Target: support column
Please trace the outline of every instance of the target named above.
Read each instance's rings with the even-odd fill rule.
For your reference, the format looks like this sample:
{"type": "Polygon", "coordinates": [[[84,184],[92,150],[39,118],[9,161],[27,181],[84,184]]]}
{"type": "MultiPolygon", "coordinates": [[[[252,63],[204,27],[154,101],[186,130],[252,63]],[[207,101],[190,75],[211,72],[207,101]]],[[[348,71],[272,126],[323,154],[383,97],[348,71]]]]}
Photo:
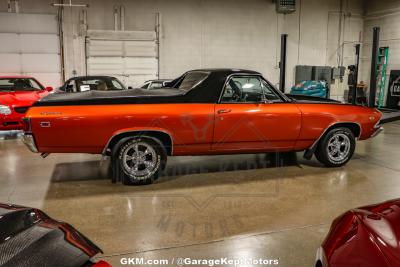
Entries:
{"type": "Polygon", "coordinates": [[[281,37],[281,47],[280,62],[279,67],[280,65],[280,78],[279,87],[280,91],[284,93],[285,89],[286,68],[286,60],[287,44],[287,40],[288,34],[282,34],[281,37]]]}
{"type": "Polygon", "coordinates": [[[374,27],[373,30],[373,41],[372,48],[371,69],[370,85],[369,94],[369,107],[375,107],[376,90],[377,80],[377,60],[379,49],[379,38],[380,28],[378,27],[374,27]]]}

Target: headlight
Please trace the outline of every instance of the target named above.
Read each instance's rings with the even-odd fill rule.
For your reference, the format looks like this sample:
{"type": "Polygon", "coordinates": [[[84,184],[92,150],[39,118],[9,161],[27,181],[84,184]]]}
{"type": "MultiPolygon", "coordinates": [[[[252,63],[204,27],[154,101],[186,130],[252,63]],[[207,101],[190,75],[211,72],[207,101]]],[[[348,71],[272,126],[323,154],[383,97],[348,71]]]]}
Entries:
{"type": "Polygon", "coordinates": [[[8,106],[2,105],[0,105],[0,114],[7,115],[11,114],[11,110],[8,106]]]}

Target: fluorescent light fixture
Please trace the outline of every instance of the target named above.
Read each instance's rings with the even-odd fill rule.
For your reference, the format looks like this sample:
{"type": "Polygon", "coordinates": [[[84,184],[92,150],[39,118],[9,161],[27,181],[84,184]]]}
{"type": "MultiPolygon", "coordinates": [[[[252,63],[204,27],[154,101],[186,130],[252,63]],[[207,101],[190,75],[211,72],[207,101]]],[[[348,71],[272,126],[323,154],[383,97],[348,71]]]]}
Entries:
{"type": "Polygon", "coordinates": [[[245,83],[242,87],[242,89],[249,89],[254,87],[254,84],[248,83],[246,85],[245,83]]]}
{"type": "Polygon", "coordinates": [[[89,7],[89,5],[87,4],[74,4],[73,5],[72,0],[70,0],[69,3],[64,4],[56,3],[52,3],[52,6],[63,7],[89,7]]]}

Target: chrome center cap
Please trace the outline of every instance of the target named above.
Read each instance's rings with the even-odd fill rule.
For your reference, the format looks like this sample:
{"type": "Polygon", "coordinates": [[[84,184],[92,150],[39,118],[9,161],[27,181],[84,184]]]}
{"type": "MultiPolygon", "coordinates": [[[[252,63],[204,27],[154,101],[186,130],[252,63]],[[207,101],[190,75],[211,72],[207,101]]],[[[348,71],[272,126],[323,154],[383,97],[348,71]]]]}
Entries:
{"type": "Polygon", "coordinates": [[[142,151],[138,151],[137,153],[136,160],[137,163],[144,163],[146,160],[146,156],[142,151]]]}

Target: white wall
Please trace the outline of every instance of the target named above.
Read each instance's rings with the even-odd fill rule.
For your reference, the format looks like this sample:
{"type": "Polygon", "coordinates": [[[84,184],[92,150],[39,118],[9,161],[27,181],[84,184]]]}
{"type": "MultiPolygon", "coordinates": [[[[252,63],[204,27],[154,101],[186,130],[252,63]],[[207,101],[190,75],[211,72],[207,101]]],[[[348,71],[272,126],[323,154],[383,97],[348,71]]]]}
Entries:
{"type": "MultiPolygon", "coordinates": [[[[259,71],[276,85],[279,79],[279,71],[278,67],[280,48],[280,33],[289,33],[286,91],[294,84],[294,65],[337,65],[338,44],[339,26],[339,0],[298,0],[296,13],[284,15],[275,13],[275,4],[270,0],[134,0],[73,0],[74,3],[89,3],[87,10],[88,29],[112,30],[114,26],[113,8],[115,4],[125,6],[125,30],[153,30],[155,26],[155,15],[158,11],[162,17],[162,29],[160,59],[160,78],[173,78],[190,69],[213,67],[247,68],[259,71]]],[[[81,8],[65,8],[64,15],[65,72],[68,79],[76,69],[77,74],[84,74],[85,69],[84,32],[79,22],[82,18],[81,8]]],[[[348,15],[344,20],[339,47],[344,44],[343,64],[353,63],[354,59],[353,42],[357,42],[363,27],[361,15],[364,11],[363,0],[343,0],[343,9],[348,15]]],[[[41,0],[20,0],[20,12],[35,12],[56,13],[57,9],[49,5],[54,1],[41,0]]],[[[343,94],[343,86],[333,86],[333,98],[341,98],[343,94]]],[[[6,10],[6,0],[0,0],[0,10],[6,10]]]]}

